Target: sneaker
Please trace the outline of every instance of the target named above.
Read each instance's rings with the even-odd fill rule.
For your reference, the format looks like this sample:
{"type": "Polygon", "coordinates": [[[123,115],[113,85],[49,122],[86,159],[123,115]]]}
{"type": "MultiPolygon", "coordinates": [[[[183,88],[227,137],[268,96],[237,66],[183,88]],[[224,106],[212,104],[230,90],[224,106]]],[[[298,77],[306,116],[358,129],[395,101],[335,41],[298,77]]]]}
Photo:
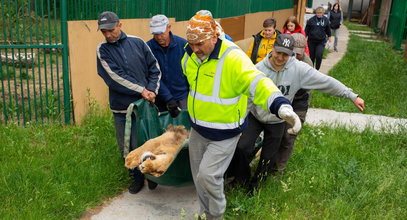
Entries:
{"type": "Polygon", "coordinates": [[[334,48],[334,51],[337,52],[338,52],[337,48],[334,48]]]}
{"type": "Polygon", "coordinates": [[[144,181],[138,182],[140,181],[133,181],[129,187],[129,189],[128,187],[129,193],[134,194],[138,193],[143,187],[144,185],[144,181]]]}
{"type": "Polygon", "coordinates": [[[151,190],[153,190],[157,187],[158,183],[152,181],[148,179],[147,178],[148,188],[151,190]]]}

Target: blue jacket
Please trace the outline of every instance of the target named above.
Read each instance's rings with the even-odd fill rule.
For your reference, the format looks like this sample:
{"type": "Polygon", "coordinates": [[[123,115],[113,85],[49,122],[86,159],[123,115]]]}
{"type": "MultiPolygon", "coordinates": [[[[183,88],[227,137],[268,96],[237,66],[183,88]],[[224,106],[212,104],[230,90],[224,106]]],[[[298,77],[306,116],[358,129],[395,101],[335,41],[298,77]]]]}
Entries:
{"type": "Polygon", "coordinates": [[[170,31],[170,43],[168,47],[166,54],[162,47],[153,39],[149,40],[147,44],[151,49],[154,55],[158,61],[162,72],[162,77],[160,83],[160,88],[158,93],[158,97],[165,103],[172,99],[177,100],[181,100],[186,98],[188,94],[189,86],[186,78],[182,71],[181,60],[183,56],[185,51],[184,47],[188,41],[176,35],[173,35],[170,31]]]}
{"type": "Polygon", "coordinates": [[[305,28],[305,32],[308,37],[308,41],[319,42],[326,42],[327,38],[326,36],[331,37],[331,34],[330,23],[327,17],[323,16],[321,17],[323,18],[319,18],[315,15],[308,20],[305,28]]]}
{"type": "Polygon", "coordinates": [[[161,73],[157,62],[150,49],[142,39],[134,36],[127,36],[123,31],[119,39],[119,40],[114,43],[109,43],[105,41],[98,45],[97,50],[97,69],[98,73],[103,79],[109,88],[109,97],[110,107],[113,112],[121,113],[125,112],[129,104],[141,98],[141,94],[144,88],[157,94],[158,92],[161,73]]]}

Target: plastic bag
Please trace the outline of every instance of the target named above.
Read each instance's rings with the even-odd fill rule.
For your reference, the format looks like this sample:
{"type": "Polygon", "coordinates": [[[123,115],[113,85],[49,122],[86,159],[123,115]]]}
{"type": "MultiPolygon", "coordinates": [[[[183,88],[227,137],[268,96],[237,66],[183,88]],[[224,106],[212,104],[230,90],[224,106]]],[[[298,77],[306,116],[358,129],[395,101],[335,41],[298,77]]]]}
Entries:
{"type": "Polygon", "coordinates": [[[325,46],[325,48],[329,50],[333,50],[333,44],[328,40],[325,46]]]}

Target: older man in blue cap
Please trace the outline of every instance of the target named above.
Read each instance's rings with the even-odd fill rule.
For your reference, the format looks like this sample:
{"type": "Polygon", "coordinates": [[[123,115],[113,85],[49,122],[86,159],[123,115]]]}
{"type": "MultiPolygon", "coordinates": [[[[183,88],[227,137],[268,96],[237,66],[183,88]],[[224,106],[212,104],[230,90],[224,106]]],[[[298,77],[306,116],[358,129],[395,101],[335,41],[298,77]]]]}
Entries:
{"type": "Polygon", "coordinates": [[[185,51],[184,48],[187,42],[186,40],[176,35],[171,32],[171,25],[167,17],[164,15],[159,14],[152,17],[150,21],[150,31],[153,36],[147,43],[159,63],[162,72],[162,76],[158,93],[156,104],[160,111],[168,111],[172,117],[177,117],[181,109],[187,109],[187,99],[189,88],[189,86],[186,78],[182,71],[181,64],[181,60],[185,51]]]}

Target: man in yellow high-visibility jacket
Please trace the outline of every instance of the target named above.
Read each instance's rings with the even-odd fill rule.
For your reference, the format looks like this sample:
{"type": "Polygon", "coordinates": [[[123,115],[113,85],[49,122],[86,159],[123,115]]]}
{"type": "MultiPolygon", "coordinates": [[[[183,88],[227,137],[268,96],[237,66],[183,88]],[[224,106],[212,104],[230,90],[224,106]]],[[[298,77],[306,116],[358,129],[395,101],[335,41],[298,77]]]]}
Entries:
{"type": "Polygon", "coordinates": [[[188,110],[190,118],[191,128],[189,143],[189,151],[191,170],[199,199],[201,214],[205,213],[208,219],[218,219],[222,217],[226,207],[226,201],[223,189],[223,176],[231,160],[241,133],[247,126],[247,98],[252,99],[254,104],[260,106],[290,123],[294,126],[289,132],[296,133],[302,128],[299,118],[293,111],[289,101],[285,98],[271,80],[256,68],[246,54],[233,43],[229,41],[219,39],[214,20],[210,16],[196,15],[189,20],[187,31],[187,41],[186,52],[181,62],[183,71],[187,78],[190,86],[190,90],[188,98],[188,110]]]}

